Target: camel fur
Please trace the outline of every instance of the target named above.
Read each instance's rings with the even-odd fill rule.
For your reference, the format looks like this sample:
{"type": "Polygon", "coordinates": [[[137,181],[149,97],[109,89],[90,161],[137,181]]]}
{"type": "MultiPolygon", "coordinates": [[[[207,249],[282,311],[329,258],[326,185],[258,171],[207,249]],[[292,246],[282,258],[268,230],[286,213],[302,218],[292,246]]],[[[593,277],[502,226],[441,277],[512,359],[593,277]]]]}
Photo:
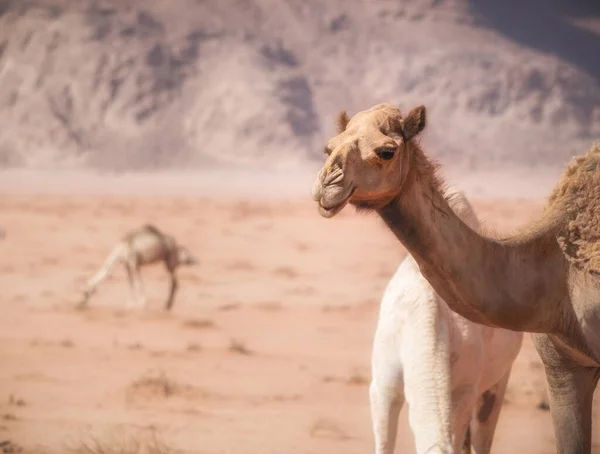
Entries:
{"type": "Polygon", "coordinates": [[[376,212],[416,261],[423,276],[453,311],[476,323],[530,333],[545,368],[550,406],[558,452],[562,454],[590,454],[592,447],[592,404],[594,392],[600,376],[600,222],[600,149],[595,145],[584,155],[575,159],[565,172],[553,192],[541,217],[511,237],[500,238],[474,230],[455,214],[444,197],[441,178],[437,175],[436,166],[419,145],[419,137],[426,125],[426,108],[418,105],[405,116],[392,104],[381,104],[352,116],[341,131],[326,144],[327,159],[314,184],[313,195],[322,216],[333,217],[349,203],[361,209],[376,212]]]}
{"type": "MultiPolygon", "coordinates": [[[[409,421],[415,440],[417,454],[440,452],[469,452],[471,443],[476,454],[489,454],[512,365],[521,347],[522,333],[475,324],[451,311],[421,274],[415,260],[409,255],[403,261],[386,288],[382,302],[374,341],[372,359],[372,380],[370,388],[371,410],[375,440],[376,454],[393,454],[399,414],[405,400],[409,407],[409,421]],[[470,438],[466,436],[470,425],[470,438]]],[[[480,225],[469,202],[461,192],[452,190],[445,193],[451,207],[463,220],[475,229],[480,225]]]]}

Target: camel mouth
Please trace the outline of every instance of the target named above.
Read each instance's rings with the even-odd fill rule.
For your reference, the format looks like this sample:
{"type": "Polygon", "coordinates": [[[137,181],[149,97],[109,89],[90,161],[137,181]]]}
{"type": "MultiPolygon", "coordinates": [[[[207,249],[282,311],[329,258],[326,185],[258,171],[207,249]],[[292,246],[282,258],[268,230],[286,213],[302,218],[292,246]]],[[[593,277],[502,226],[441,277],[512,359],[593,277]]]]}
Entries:
{"type": "Polygon", "coordinates": [[[347,205],[357,188],[353,187],[348,195],[344,200],[337,204],[333,206],[329,207],[324,207],[319,200],[319,214],[326,218],[331,218],[337,214],[347,205]]]}

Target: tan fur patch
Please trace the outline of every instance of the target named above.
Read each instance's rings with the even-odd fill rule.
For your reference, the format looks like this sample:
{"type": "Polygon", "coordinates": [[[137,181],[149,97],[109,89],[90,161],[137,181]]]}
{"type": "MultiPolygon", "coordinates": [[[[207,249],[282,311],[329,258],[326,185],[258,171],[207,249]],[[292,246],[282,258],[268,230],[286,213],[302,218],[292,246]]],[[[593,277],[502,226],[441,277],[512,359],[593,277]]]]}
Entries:
{"type": "Polygon", "coordinates": [[[558,235],[558,242],[566,257],[573,265],[582,270],[595,274],[600,274],[600,145],[595,145],[583,156],[573,159],[565,171],[562,178],[554,190],[549,200],[549,210],[563,210],[566,222],[558,235]]]}

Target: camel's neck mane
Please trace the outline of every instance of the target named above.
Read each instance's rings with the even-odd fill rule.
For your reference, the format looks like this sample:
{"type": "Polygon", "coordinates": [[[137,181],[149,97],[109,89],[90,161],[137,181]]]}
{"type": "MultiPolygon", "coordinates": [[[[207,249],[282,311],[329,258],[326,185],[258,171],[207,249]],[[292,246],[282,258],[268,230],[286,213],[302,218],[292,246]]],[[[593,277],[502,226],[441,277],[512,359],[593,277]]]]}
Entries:
{"type": "Polygon", "coordinates": [[[561,280],[557,273],[564,273],[564,261],[552,230],[553,222],[542,221],[535,230],[530,229],[523,234],[504,241],[483,236],[469,227],[453,212],[444,196],[443,183],[436,173],[437,167],[416,144],[412,144],[407,157],[409,169],[400,193],[392,202],[376,210],[388,226],[416,260],[425,276],[434,288],[452,309],[474,322],[516,330],[537,331],[547,331],[554,321],[547,318],[550,311],[539,310],[545,305],[560,304],[566,291],[566,280],[561,280]]]}

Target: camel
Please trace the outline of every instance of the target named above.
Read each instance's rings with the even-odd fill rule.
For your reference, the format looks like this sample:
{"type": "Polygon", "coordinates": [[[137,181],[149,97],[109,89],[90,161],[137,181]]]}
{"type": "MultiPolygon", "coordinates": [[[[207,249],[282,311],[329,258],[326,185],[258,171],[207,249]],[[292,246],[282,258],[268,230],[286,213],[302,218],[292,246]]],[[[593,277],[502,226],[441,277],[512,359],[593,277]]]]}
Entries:
{"type": "MultiPolygon", "coordinates": [[[[376,454],[393,454],[399,415],[405,399],[409,406],[409,422],[414,435],[417,453],[448,452],[471,452],[471,444],[477,454],[489,453],[513,362],[521,347],[523,333],[475,324],[451,311],[421,274],[415,260],[409,255],[402,262],[386,288],[382,301],[373,347],[372,362],[372,381],[370,387],[371,412],[375,439],[376,454]]],[[[451,190],[445,196],[453,211],[474,230],[478,230],[479,222],[469,202],[462,192],[451,190]]]]}
{"type": "Polygon", "coordinates": [[[83,297],[79,305],[80,308],[86,308],[90,298],[96,291],[98,286],[109,274],[116,264],[120,263],[124,264],[128,274],[129,285],[134,299],[134,303],[141,307],[145,306],[147,302],[139,270],[141,266],[149,265],[162,261],[165,265],[171,280],[170,290],[165,309],[171,310],[178,284],[175,272],[180,265],[193,265],[197,263],[196,259],[188,249],[178,244],[173,237],[165,234],[153,225],[147,224],[136,230],[129,232],[123,238],[113,249],[100,269],[87,281],[83,297]]]}
{"type": "Polygon", "coordinates": [[[530,333],[545,368],[551,413],[558,451],[562,454],[583,454],[591,452],[592,411],[593,394],[600,375],[600,164],[600,146],[594,146],[584,155],[573,159],[554,189],[540,218],[511,237],[500,238],[478,232],[470,227],[453,212],[443,194],[442,181],[437,172],[439,166],[426,156],[417,139],[427,123],[425,106],[414,107],[405,118],[395,105],[381,104],[350,117],[343,111],[338,118],[338,133],[326,146],[327,159],[313,186],[313,200],[318,201],[320,215],[329,218],[335,216],[348,202],[360,210],[376,212],[415,259],[423,276],[452,310],[475,323],[530,333]]]}

